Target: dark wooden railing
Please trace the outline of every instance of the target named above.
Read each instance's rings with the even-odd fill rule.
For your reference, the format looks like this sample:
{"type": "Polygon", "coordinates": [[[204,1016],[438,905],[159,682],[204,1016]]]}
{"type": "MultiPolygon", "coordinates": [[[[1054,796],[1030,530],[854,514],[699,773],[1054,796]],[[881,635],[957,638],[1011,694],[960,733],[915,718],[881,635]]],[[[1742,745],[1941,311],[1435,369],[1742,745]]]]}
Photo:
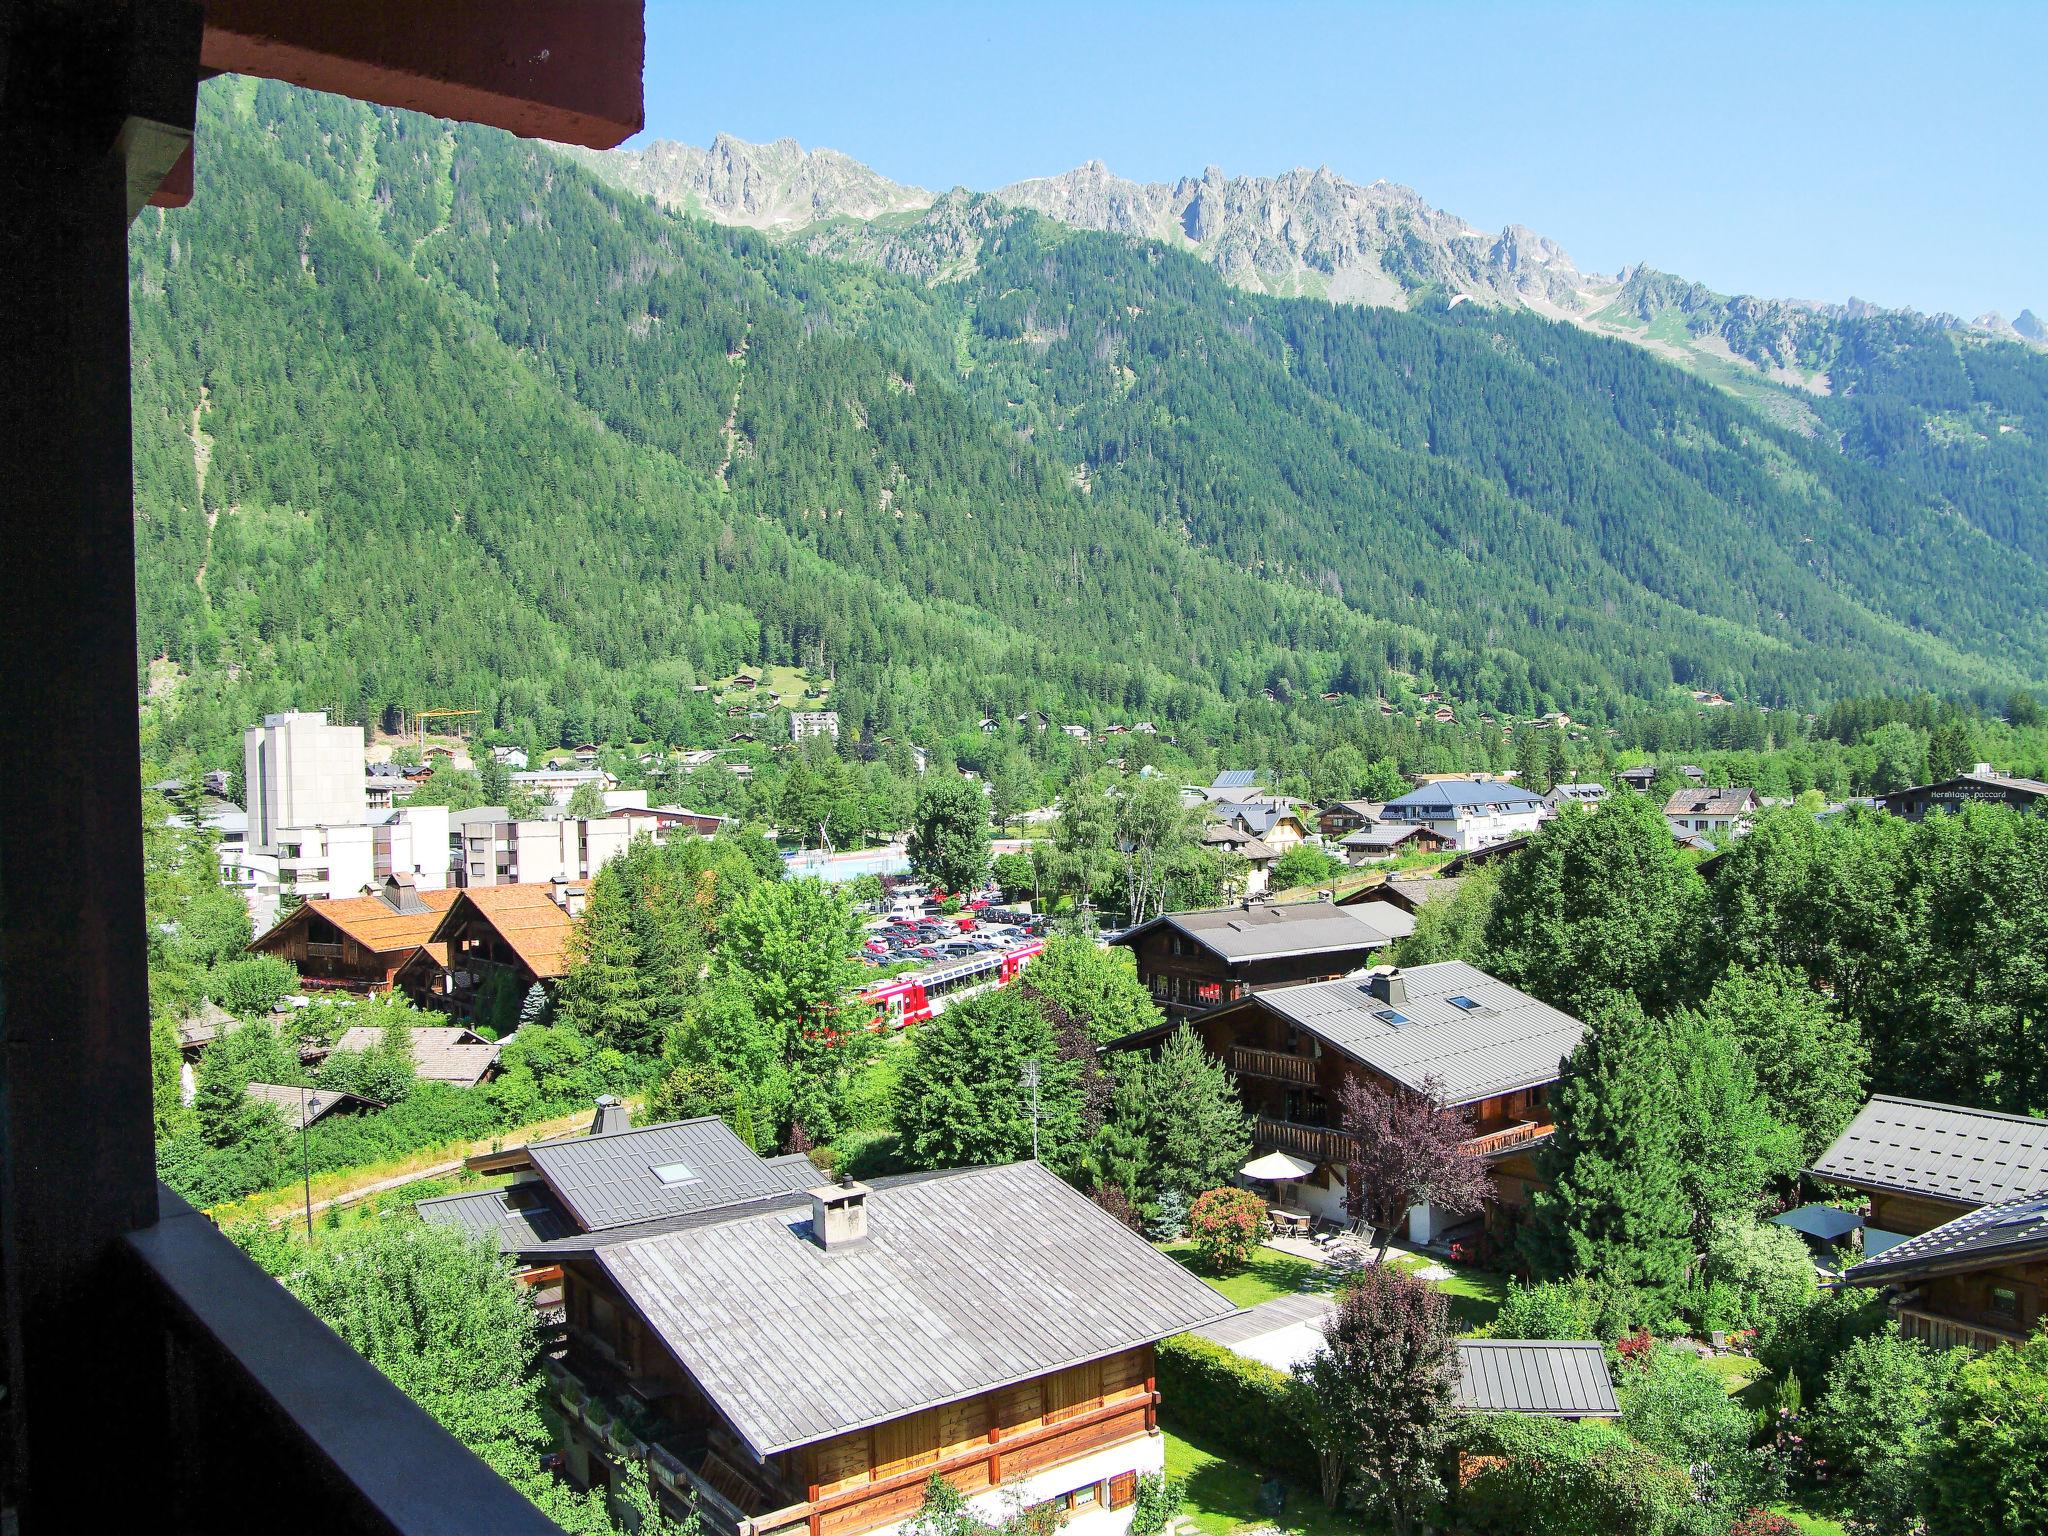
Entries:
{"type": "Polygon", "coordinates": [[[1352,1139],[1343,1132],[1326,1127],[1312,1126],[1261,1116],[1255,1122],[1255,1142],[1319,1163],[1345,1164],[1350,1159],[1352,1139]]]}
{"type": "Polygon", "coordinates": [[[2028,1336],[2022,1332],[1974,1322],[1910,1306],[1895,1306],[1893,1310],[1903,1337],[1919,1340],[1937,1349],[1965,1348],[1978,1352],[1988,1352],[2004,1345],[2024,1344],[2028,1336]]]}
{"type": "Polygon", "coordinates": [[[1238,1046],[1231,1049],[1230,1064],[1234,1070],[1244,1074],[1270,1078],[1296,1085],[1314,1086],[1316,1082],[1316,1062],[1314,1058],[1260,1048],[1238,1046]]]}

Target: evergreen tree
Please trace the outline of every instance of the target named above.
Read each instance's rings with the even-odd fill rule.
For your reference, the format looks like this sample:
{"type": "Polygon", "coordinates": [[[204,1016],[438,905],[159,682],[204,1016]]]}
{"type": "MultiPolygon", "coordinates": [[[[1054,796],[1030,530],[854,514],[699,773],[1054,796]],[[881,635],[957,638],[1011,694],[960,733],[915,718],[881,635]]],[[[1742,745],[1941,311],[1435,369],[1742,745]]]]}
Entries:
{"type": "Polygon", "coordinates": [[[966,999],[918,1027],[911,1036],[897,1091],[896,1122],[905,1158],[915,1167],[937,1168],[1018,1161],[1033,1155],[1033,1090],[1024,1082],[1027,1062],[1037,1064],[1037,1139],[1039,1159],[1062,1174],[1077,1174],[1086,1164],[1088,1135],[1079,1067],[1061,1054],[1052,1024],[1037,1003],[1022,989],[1008,988],[966,999]]]}
{"type": "Polygon", "coordinates": [[[1589,1274],[1618,1285],[1659,1291],[1680,1282],[1692,1257],[1691,1216],[1677,1148],[1682,1097],[1671,1073],[1667,1031],[1627,1001],[1616,999],[1591,1021],[1584,1040],[1565,1061],[1556,1089],[1557,1127],[1539,1159],[1547,1188],[1534,1192],[1524,1254],[1540,1277],[1589,1274]]]}
{"type": "Polygon", "coordinates": [[[1170,1189],[1187,1200],[1206,1189],[1229,1183],[1251,1153],[1251,1124],[1228,1068],[1207,1051],[1198,1033],[1184,1025],[1168,1036],[1155,1055],[1139,1056],[1122,1069],[1113,1094],[1112,1122],[1146,1148],[1141,1183],[1124,1187],[1142,1200],[1155,1200],[1170,1189]]]}
{"type": "Polygon", "coordinates": [[[1799,1161],[1809,1165],[1836,1138],[1864,1102],[1867,1055],[1855,1025],[1838,1015],[1828,999],[1787,966],[1769,962],[1756,968],[1733,967],[1718,980],[1700,1007],[1699,1016],[1740,1045],[1773,1118],[1795,1131],[1799,1161]]]}
{"type": "Polygon", "coordinates": [[[1678,1095],[1674,1150],[1690,1215],[1694,1245],[1703,1245],[1710,1230],[1723,1219],[1754,1216],[1769,1183],[1792,1173],[1801,1165],[1798,1132],[1776,1119],[1742,1047],[1712,1016],[1681,1011],[1663,1025],[1662,1053],[1678,1095]]]}

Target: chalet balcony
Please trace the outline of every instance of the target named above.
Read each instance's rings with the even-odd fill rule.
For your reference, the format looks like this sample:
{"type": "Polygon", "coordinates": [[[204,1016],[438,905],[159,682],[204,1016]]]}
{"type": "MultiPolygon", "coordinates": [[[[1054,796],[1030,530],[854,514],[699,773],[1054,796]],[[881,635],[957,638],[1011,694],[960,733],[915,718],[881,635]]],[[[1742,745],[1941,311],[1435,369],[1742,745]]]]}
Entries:
{"type": "Polygon", "coordinates": [[[1256,1145],[1277,1150],[1321,1164],[1342,1165],[1350,1161],[1352,1138],[1340,1130],[1259,1116],[1255,1121],[1254,1140],[1256,1145]]]}
{"type": "Polygon", "coordinates": [[[1523,1148],[1547,1138],[1555,1131],[1554,1123],[1526,1121],[1475,1136],[1462,1143],[1463,1150],[1476,1157],[1489,1158],[1523,1148]]]}
{"type": "Polygon", "coordinates": [[[1316,1085],[1316,1058],[1285,1052],[1251,1047],[1237,1046],[1231,1049],[1229,1063],[1233,1070],[1241,1074],[1271,1079],[1294,1085],[1312,1087],[1316,1085]]]}
{"type": "Polygon", "coordinates": [[[1905,1305],[1897,1305],[1892,1309],[1903,1337],[1918,1340],[1936,1349],[1963,1348],[1982,1353],[2007,1345],[2023,1345],[2029,1337],[2023,1332],[1905,1305]]]}

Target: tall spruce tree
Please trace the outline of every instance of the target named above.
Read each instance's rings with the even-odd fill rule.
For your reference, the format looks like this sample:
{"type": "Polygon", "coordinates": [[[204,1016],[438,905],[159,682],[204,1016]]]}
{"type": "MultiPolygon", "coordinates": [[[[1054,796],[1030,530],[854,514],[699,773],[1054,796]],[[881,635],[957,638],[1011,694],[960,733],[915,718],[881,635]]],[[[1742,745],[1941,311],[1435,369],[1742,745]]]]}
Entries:
{"type": "Polygon", "coordinates": [[[1567,1058],[1556,1090],[1557,1128],[1541,1160],[1547,1186],[1532,1198],[1532,1220],[1524,1235],[1525,1253],[1536,1273],[1547,1278],[1592,1273],[1611,1283],[1660,1291],[1682,1279],[1692,1255],[1691,1216],[1678,1155],[1680,1093],[1669,1069],[1668,1032],[1626,998],[1611,998],[1601,1007],[1579,1047],[1567,1058]]]}
{"type": "Polygon", "coordinates": [[[1122,1070],[1113,1097],[1112,1122],[1147,1148],[1140,1187],[1128,1192],[1150,1202],[1171,1189],[1189,1200],[1203,1190],[1230,1182],[1251,1151],[1250,1123],[1232,1077],[1222,1062],[1206,1050],[1200,1036],[1185,1024],[1169,1035],[1156,1056],[1139,1058],[1122,1070]]]}

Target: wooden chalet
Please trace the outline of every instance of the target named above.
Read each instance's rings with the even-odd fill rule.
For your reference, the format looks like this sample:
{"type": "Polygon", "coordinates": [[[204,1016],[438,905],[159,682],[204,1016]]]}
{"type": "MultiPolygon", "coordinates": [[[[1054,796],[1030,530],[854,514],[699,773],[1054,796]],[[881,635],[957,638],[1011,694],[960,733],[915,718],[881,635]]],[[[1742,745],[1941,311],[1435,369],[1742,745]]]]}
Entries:
{"type": "Polygon", "coordinates": [[[455,898],[433,930],[395,979],[399,987],[418,1005],[465,1018],[473,1015],[477,995],[495,971],[509,972],[514,989],[522,995],[537,983],[550,987],[568,970],[568,952],[575,925],[561,902],[568,899],[566,886],[559,900],[553,885],[529,884],[473,887],[448,893],[455,898]]]}
{"type": "Polygon", "coordinates": [[[1384,807],[1384,802],[1357,800],[1331,801],[1320,809],[1317,819],[1318,831],[1326,838],[1337,838],[1369,827],[1376,823],[1384,807]]]}
{"type": "Polygon", "coordinates": [[[1339,896],[1336,903],[1341,907],[1381,903],[1392,905],[1414,917],[1425,904],[1453,899],[1464,883],[1461,878],[1437,875],[1421,877],[1391,877],[1339,896]]]}
{"type": "MultiPolygon", "coordinates": [[[[409,1052],[417,1079],[473,1088],[497,1073],[501,1047],[467,1028],[444,1026],[416,1026],[409,1030],[409,1052]]],[[[376,1027],[358,1026],[343,1031],[332,1049],[339,1052],[366,1052],[379,1046],[384,1032],[376,1027]]]]}
{"type": "MultiPolygon", "coordinates": [[[[1490,1230],[1503,1228],[1540,1182],[1534,1157],[1555,1126],[1548,1090],[1585,1031],[1582,1022],[1460,961],[1256,991],[1192,1021],[1208,1049],[1230,1069],[1253,1123],[1255,1146],[1293,1159],[1300,1172],[1288,1202],[1329,1220],[1346,1222],[1344,1173],[1352,1142],[1339,1123],[1339,1093],[1348,1080],[1364,1077],[1393,1092],[1436,1095],[1442,1104],[1464,1109],[1473,1120],[1469,1148],[1493,1164],[1496,1196],[1486,1216],[1490,1230]]],[[[1420,1208],[1410,1214],[1410,1236],[1431,1242],[1448,1229],[1444,1215],[1420,1208]]],[[[1150,1047],[1175,1026],[1168,1024],[1117,1042],[1117,1048],[1150,1047]]]]}
{"type": "Polygon", "coordinates": [[[1453,840],[1428,825],[1382,823],[1355,831],[1338,840],[1338,846],[1351,866],[1389,860],[1410,853],[1443,853],[1455,849],[1453,840]]]}
{"type": "Polygon", "coordinates": [[[1864,1258],[1873,1259],[1893,1246],[1983,1208],[2048,1187],[2048,1120],[1888,1095],[1874,1096],[1806,1173],[1813,1179],[1854,1189],[1867,1198],[1868,1214],[1862,1223],[1864,1258]]]}
{"type": "Polygon", "coordinates": [[[293,1130],[306,1129],[330,1114],[358,1114],[386,1107],[376,1101],[342,1091],[252,1081],[246,1087],[245,1098],[271,1105],[293,1130]]]}
{"type": "Polygon", "coordinates": [[[292,962],[307,988],[368,993],[390,990],[404,966],[419,953],[460,893],[454,890],[418,891],[408,876],[389,876],[375,895],[305,900],[249,945],[250,952],[273,955],[292,962]]]}
{"type": "Polygon", "coordinates": [[[1327,901],[1280,904],[1248,901],[1234,907],[1166,915],[1126,931],[1112,942],[1133,950],[1139,977],[1170,1017],[1189,1017],[1234,1001],[1257,989],[1338,977],[1371,963],[1373,953],[1413,931],[1413,918],[1393,908],[1341,907],[1327,901]]]}
{"type": "Polygon", "coordinates": [[[1905,1337],[1918,1339],[1936,1348],[1962,1347],[1980,1351],[2027,1342],[2048,1315],[2048,1181],[2031,1193],[1989,1204],[1908,1239],[1848,1269],[1843,1279],[1849,1285],[1887,1288],[1891,1312],[1905,1337]]]}
{"type": "Polygon", "coordinates": [[[1879,802],[1889,811],[1913,821],[1923,820],[1927,815],[1951,812],[1970,802],[2004,804],[2019,810],[2048,811],[2048,782],[1994,772],[1988,763],[1979,763],[1971,771],[1939,782],[1902,789],[1879,797],[1879,802]]]}
{"type": "Polygon", "coordinates": [[[568,1139],[527,1148],[529,1179],[502,1189],[420,1203],[425,1219],[495,1236],[533,1274],[558,1274],[567,1350],[549,1369],[569,1432],[565,1454],[570,1479],[596,1485],[622,1460],[644,1460],[670,1513],[692,1508],[716,1536],[846,1536],[893,1527],[914,1514],[934,1473],[955,1484],[984,1519],[1016,1506],[1054,1508],[1063,1524],[1108,1536],[1127,1530],[1138,1477],[1164,1467],[1152,1349],[1157,1340],[1228,1316],[1232,1305],[1036,1163],[902,1176],[869,1186],[824,1184],[804,1158],[761,1159],[714,1119],[568,1139]]]}

